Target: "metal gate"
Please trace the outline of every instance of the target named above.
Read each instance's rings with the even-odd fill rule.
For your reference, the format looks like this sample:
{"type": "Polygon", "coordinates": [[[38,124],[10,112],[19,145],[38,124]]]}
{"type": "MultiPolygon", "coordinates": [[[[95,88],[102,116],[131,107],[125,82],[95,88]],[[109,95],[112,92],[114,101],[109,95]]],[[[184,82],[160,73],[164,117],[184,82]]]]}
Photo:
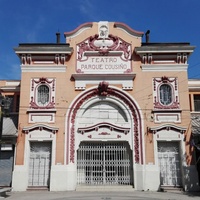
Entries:
{"type": "Polygon", "coordinates": [[[93,142],[82,142],[78,150],[77,155],[77,184],[79,185],[83,184],[88,185],[133,185],[133,177],[132,160],[131,151],[128,143],[122,142],[97,142],[99,143],[93,142]]]}
{"type": "Polygon", "coordinates": [[[13,161],[13,156],[14,152],[12,151],[1,151],[0,158],[0,186],[11,186],[12,177],[13,161]]]}
{"type": "Polygon", "coordinates": [[[30,151],[29,170],[29,180],[28,184],[29,186],[42,187],[48,187],[49,185],[50,170],[51,162],[51,142],[31,142],[30,145],[30,151]]]}
{"type": "Polygon", "coordinates": [[[163,186],[180,186],[182,185],[181,176],[181,170],[180,166],[181,166],[180,160],[179,149],[179,143],[177,142],[158,142],[158,157],[160,169],[160,184],[163,186]]]}

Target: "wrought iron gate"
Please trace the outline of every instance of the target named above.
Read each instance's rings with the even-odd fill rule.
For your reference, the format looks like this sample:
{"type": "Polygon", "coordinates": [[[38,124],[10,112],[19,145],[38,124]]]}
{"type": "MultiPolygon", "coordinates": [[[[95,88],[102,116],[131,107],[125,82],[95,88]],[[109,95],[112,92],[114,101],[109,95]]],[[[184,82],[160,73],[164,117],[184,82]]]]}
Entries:
{"type": "Polygon", "coordinates": [[[29,186],[42,187],[48,187],[49,185],[49,180],[51,161],[51,142],[31,142],[30,145],[30,151],[29,170],[29,186]]]}
{"type": "Polygon", "coordinates": [[[92,185],[133,185],[133,175],[132,160],[131,151],[128,143],[124,142],[119,143],[111,142],[82,142],[77,152],[77,182],[80,186],[81,184],[92,185]]]}
{"type": "Polygon", "coordinates": [[[181,174],[179,148],[179,143],[177,142],[158,142],[158,155],[160,170],[160,184],[164,186],[181,186],[182,184],[181,178],[181,174]]]}

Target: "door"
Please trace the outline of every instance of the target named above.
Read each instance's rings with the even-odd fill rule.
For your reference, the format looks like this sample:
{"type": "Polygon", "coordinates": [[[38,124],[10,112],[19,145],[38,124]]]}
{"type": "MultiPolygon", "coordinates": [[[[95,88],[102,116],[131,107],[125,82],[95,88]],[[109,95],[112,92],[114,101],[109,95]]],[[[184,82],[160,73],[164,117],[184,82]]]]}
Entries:
{"type": "Polygon", "coordinates": [[[179,142],[158,142],[158,156],[160,171],[160,182],[161,186],[180,186],[182,185],[181,176],[181,166],[180,159],[179,142]]]}
{"type": "Polygon", "coordinates": [[[13,162],[13,154],[14,154],[13,150],[11,151],[1,151],[0,158],[0,186],[6,186],[10,187],[11,185],[12,178],[13,162]]]}
{"type": "Polygon", "coordinates": [[[51,142],[30,142],[30,150],[29,169],[29,186],[36,187],[48,187],[49,185],[50,172],[51,160],[51,142]]]}
{"type": "Polygon", "coordinates": [[[77,152],[77,175],[78,181],[77,179],[78,184],[95,185],[132,185],[133,180],[132,175],[132,161],[131,151],[128,143],[122,142],[82,142],[77,152]]]}

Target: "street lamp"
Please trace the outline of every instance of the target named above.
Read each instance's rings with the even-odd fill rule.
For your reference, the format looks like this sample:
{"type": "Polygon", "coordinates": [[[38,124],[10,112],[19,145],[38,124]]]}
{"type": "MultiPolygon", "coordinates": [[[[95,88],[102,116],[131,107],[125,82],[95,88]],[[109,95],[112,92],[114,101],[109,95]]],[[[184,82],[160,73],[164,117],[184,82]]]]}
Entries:
{"type": "Polygon", "coordinates": [[[8,115],[9,107],[10,109],[11,100],[10,98],[2,96],[2,94],[0,94],[0,105],[1,109],[0,120],[0,159],[1,157],[1,146],[2,142],[3,128],[3,117],[8,115]]]}

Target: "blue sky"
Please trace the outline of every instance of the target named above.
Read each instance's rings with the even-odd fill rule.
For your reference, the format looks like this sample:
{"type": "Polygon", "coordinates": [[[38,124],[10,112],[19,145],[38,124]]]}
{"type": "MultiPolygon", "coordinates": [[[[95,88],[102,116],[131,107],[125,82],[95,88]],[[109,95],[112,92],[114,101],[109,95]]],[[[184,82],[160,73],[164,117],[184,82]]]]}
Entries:
{"type": "Polygon", "coordinates": [[[83,23],[88,22],[108,21],[117,22],[122,22],[136,30],[146,32],[149,28],[150,32],[150,42],[187,42],[196,47],[194,52],[189,59],[189,78],[200,78],[200,11],[200,0],[0,0],[0,71],[0,79],[11,80],[20,79],[20,64],[19,59],[15,53],[13,48],[18,46],[19,43],[51,43],[56,41],[55,34],[58,30],[61,34],[61,42],[65,42],[64,36],[64,32],[71,31],[83,23]]]}

